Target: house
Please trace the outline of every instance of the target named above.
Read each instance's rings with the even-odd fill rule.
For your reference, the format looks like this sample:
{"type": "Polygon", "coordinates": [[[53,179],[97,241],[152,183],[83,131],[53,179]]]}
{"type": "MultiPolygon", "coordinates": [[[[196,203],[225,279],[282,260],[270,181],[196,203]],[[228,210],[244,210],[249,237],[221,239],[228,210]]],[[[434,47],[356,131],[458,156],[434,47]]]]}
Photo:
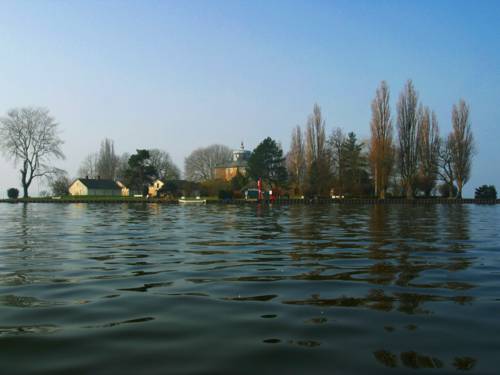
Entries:
{"type": "Polygon", "coordinates": [[[100,179],[78,178],[70,185],[69,190],[70,195],[77,196],[121,196],[123,187],[120,187],[115,181],[106,179],[100,179]]]}
{"type": "Polygon", "coordinates": [[[158,192],[162,189],[165,184],[164,182],[158,179],[154,181],[153,182],[153,183],[148,186],[148,195],[151,197],[156,197],[158,196],[158,192]]]}
{"type": "Polygon", "coordinates": [[[251,155],[251,151],[245,150],[242,141],[240,149],[233,151],[232,160],[228,163],[221,165],[216,166],[214,169],[214,174],[216,179],[221,179],[227,181],[229,181],[238,174],[245,176],[247,172],[248,160],[251,155]]]}
{"type": "Polygon", "coordinates": [[[125,186],[121,181],[116,181],[116,184],[120,187],[121,191],[121,196],[130,196],[130,189],[125,186]]]}

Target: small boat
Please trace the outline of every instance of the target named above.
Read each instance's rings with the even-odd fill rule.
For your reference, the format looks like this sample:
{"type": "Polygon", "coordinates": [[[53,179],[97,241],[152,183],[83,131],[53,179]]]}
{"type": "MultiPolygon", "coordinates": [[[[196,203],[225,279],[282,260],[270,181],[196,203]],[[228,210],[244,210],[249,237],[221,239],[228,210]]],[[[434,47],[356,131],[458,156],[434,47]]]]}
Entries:
{"type": "Polygon", "coordinates": [[[186,198],[183,196],[177,201],[181,204],[206,204],[206,199],[201,199],[200,197],[192,198],[186,198]]]}

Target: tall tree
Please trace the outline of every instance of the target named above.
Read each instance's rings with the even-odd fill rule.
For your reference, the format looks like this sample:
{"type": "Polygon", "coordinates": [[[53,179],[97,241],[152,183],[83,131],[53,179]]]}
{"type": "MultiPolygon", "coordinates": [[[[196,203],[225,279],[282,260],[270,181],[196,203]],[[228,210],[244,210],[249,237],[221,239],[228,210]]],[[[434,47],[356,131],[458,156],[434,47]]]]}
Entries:
{"type": "Polygon", "coordinates": [[[448,197],[453,199],[454,195],[453,193],[455,190],[455,178],[453,168],[453,150],[452,152],[453,144],[453,140],[451,134],[445,139],[441,138],[440,141],[438,161],[438,167],[437,172],[441,179],[447,187],[448,197]]]}
{"type": "Polygon", "coordinates": [[[393,170],[394,158],[395,155],[393,143],[393,128],[389,101],[390,99],[390,93],[389,88],[386,82],[382,81],[371,104],[372,116],[370,125],[371,131],[371,137],[369,154],[374,180],[374,186],[376,195],[381,199],[385,199],[385,195],[388,187],[391,174],[393,170]]]}
{"type": "Polygon", "coordinates": [[[4,153],[8,158],[13,159],[16,165],[20,164],[21,181],[23,188],[23,195],[27,199],[29,188],[34,179],[54,174],[59,170],[49,165],[53,159],[64,159],[64,155],[61,148],[63,141],[59,138],[58,131],[58,125],[50,115],[48,110],[43,108],[27,108],[13,109],[8,112],[6,117],[0,118],[0,145],[4,153]]]}
{"type": "Polygon", "coordinates": [[[418,131],[418,147],[419,163],[418,184],[420,189],[424,192],[426,197],[429,197],[432,191],[435,187],[438,173],[438,163],[440,147],[440,140],[438,123],[434,111],[431,112],[428,107],[420,108],[419,118],[420,116],[420,125],[418,131]]]}
{"type": "Polygon", "coordinates": [[[78,173],[79,177],[97,178],[98,174],[98,160],[99,158],[97,153],[92,153],[88,155],[87,155],[83,161],[82,162],[78,170],[78,173]]]}
{"type": "Polygon", "coordinates": [[[331,158],[330,165],[331,163],[332,182],[335,195],[340,196],[340,197],[344,195],[344,179],[346,164],[344,154],[344,146],[346,139],[346,137],[341,128],[337,128],[333,130],[333,131],[328,141],[329,154],[331,158]]]}
{"type": "Polygon", "coordinates": [[[399,160],[402,183],[406,191],[406,196],[411,199],[414,194],[416,180],[418,169],[418,103],[418,95],[415,90],[412,81],[408,79],[403,91],[400,95],[397,105],[397,120],[399,140],[399,160]]]}
{"type": "Polygon", "coordinates": [[[187,180],[199,182],[214,179],[215,177],[215,167],[230,162],[232,155],[232,150],[224,145],[215,144],[210,146],[196,149],[185,159],[185,177],[187,180]]]}
{"type": "Polygon", "coordinates": [[[154,166],[158,174],[158,178],[162,180],[175,180],[180,179],[180,172],[179,168],[175,165],[170,156],[167,152],[157,149],[153,149],[149,151],[150,153],[150,162],[152,166],[154,166]]]}
{"type": "Polygon", "coordinates": [[[352,196],[358,196],[363,195],[365,190],[363,184],[367,182],[366,163],[366,159],[362,152],[364,144],[358,142],[355,133],[350,132],[344,142],[342,148],[344,169],[343,174],[345,192],[352,196]]]}
{"type": "Polygon", "coordinates": [[[101,142],[100,149],[98,156],[97,165],[97,174],[99,178],[114,180],[116,177],[116,171],[118,166],[119,158],[115,153],[113,140],[106,138],[101,142]]]}
{"type": "Polygon", "coordinates": [[[295,195],[302,194],[304,190],[305,166],[305,153],[304,144],[301,127],[297,125],[297,127],[293,129],[290,150],[287,155],[287,168],[289,177],[289,181],[293,190],[295,195]]]}
{"type": "Polygon", "coordinates": [[[329,195],[330,191],[330,157],[328,151],[325,133],[325,121],[322,116],[321,109],[316,103],[313,109],[313,113],[309,116],[306,129],[305,157],[308,179],[308,190],[311,195],[329,195]]]}
{"type": "Polygon", "coordinates": [[[157,176],[157,171],[151,164],[149,151],[144,149],[138,149],[136,153],[130,156],[128,163],[129,166],[125,174],[125,185],[137,191],[147,192],[147,187],[157,176]]]}
{"type": "Polygon", "coordinates": [[[261,178],[263,182],[267,184],[273,188],[278,187],[282,187],[286,184],[287,178],[287,173],[285,164],[285,160],[281,146],[275,141],[269,137],[267,137],[255,148],[248,161],[248,175],[255,180],[261,178]]]}
{"type": "Polygon", "coordinates": [[[116,179],[122,181],[120,180],[124,180],[129,166],[128,162],[130,158],[130,154],[126,153],[123,153],[118,159],[118,164],[116,172],[116,179]]]}
{"type": "Polygon", "coordinates": [[[474,139],[469,118],[470,108],[462,98],[457,105],[453,105],[452,112],[452,132],[451,136],[452,144],[452,167],[456,179],[458,191],[457,198],[462,198],[462,194],[463,186],[469,181],[471,172],[472,159],[475,149],[474,139]]]}

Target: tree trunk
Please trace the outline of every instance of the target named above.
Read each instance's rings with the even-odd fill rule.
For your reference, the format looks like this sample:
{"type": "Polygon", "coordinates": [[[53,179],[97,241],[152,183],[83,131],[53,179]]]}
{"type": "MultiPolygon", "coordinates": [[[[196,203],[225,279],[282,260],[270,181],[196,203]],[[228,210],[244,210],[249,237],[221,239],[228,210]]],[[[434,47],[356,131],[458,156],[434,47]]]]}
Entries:
{"type": "MultiPolygon", "coordinates": [[[[23,188],[23,196],[24,198],[28,198],[28,192],[29,184],[26,180],[26,178],[27,172],[26,169],[22,170],[21,171],[22,178],[21,180],[23,188]]],[[[26,167],[26,162],[25,165],[26,167]]]]}
{"type": "Polygon", "coordinates": [[[379,195],[379,199],[384,200],[385,198],[385,189],[383,188],[381,189],[380,190],[379,195]]]}
{"type": "Polygon", "coordinates": [[[406,189],[406,198],[409,199],[413,199],[413,191],[412,187],[410,183],[408,183],[406,189]]]}
{"type": "Polygon", "coordinates": [[[453,192],[454,184],[452,179],[449,183],[449,194],[448,199],[453,199],[455,198],[453,192]]]}
{"type": "Polygon", "coordinates": [[[463,185],[461,181],[457,181],[457,193],[456,198],[458,199],[462,199],[462,195],[463,185]]]}

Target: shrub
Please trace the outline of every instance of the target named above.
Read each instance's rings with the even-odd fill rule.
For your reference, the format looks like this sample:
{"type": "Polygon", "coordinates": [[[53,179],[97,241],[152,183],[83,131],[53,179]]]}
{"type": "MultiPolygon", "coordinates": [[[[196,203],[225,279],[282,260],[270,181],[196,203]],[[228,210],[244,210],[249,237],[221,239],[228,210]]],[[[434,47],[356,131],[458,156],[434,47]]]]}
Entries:
{"type": "Polygon", "coordinates": [[[236,190],[232,192],[232,198],[235,199],[243,199],[244,197],[244,193],[240,192],[242,191],[236,190]]]}
{"type": "Polygon", "coordinates": [[[226,190],[231,190],[231,184],[228,182],[218,179],[220,180],[210,180],[204,181],[201,185],[201,189],[203,193],[203,195],[212,196],[217,196],[220,191],[223,190],[228,191],[226,190]]]}
{"type": "Polygon", "coordinates": [[[222,200],[229,200],[233,199],[233,192],[229,190],[220,190],[218,193],[218,198],[222,200]]]}
{"type": "Polygon", "coordinates": [[[475,190],[475,199],[497,200],[497,192],[495,186],[491,185],[484,185],[479,187],[475,190]]]}
{"type": "Polygon", "coordinates": [[[15,188],[11,188],[7,190],[7,195],[9,199],[17,199],[19,195],[19,190],[15,188]]]}
{"type": "Polygon", "coordinates": [[[66,175],[59,175],[54,179],[50,180],[49,184],[53,195],[56,196],[65,196],[69,195],[69,189],[71,182],[66,175]]]}
{"type": "Polygon", "coordinates": [[[231,184],[231,189],[234,191],[240,191],[247,185],[249,181],[249,177],[244,176],[238,171],[236,175],[232,178],[230,182],[231,184]]]}

